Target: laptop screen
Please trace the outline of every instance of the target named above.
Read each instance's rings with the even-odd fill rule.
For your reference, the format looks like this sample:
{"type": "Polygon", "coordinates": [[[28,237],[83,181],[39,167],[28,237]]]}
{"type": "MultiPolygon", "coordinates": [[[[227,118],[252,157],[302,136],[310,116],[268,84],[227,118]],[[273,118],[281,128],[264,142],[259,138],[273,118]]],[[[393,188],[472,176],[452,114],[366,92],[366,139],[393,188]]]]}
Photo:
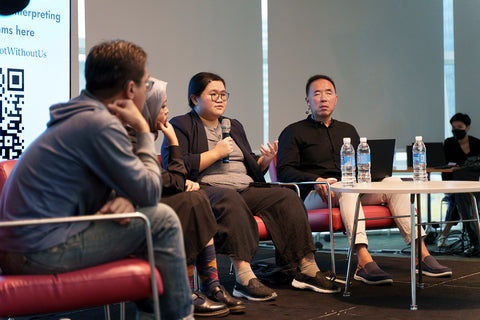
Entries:
{"type": "MultiPolygon", "coordinates": [[[[432,143],[425,143],[426,151],[427,168],[428,167],[432,168],[445,166],[446,162],[444,150],[442,142],[436,142],[432,143]]],[[[412,145],[407,145],[406,149],[407,151],[407,167],[413,167],[412,154],[412,145]]]]}
{"type": "Polygon", "coordinates": [[[392,176],[393,164],[395,149],[395,139],[373,139],[367,141],[369,145],[370,149],[371,157],[371,171],[372,181],[379,181],[388,176],[392,176]]]}

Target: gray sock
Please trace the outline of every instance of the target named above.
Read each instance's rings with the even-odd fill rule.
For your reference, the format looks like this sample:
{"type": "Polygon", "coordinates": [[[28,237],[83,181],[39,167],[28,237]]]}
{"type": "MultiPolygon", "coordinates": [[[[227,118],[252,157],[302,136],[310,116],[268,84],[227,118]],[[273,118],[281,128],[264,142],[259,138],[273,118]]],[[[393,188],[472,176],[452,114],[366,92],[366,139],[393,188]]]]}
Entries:
{"type": "Polygon", "coordinates": [[[237,270],[236,275],[236,281],[240,284],[244,286],[248,285],[248,283],[252,278],[256,278],[256,277],[250,266],[246,267],[244,267],[237,270]]]}
{"type": "Polygon", "coordinates": [[[312,277],[315,277],[318,271],[320,271],[315,261],[305,261],[299,265],[300,272],[305,275],[312,277]]]}

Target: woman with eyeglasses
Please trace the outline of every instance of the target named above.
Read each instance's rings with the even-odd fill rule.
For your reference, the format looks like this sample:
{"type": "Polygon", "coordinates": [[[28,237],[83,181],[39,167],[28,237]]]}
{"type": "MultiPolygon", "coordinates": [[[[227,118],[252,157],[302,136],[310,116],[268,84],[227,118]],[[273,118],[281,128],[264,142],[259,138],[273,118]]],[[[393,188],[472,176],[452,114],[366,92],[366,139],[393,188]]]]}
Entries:
{"type": "MultiPolygon", "coordinates": [[[[187,172],[187,178],[200,183],[202,189],[208,194],[213,211],[217,219],[218,230],[215,236],[215,245],[217,252],[231,258],[236,272],[236,281],[233,295],[255,301],[264,301],[273,299],[278,295],[274,291],[261,283],[256,277],[251,268],[250,263],[258,247],[258,229],[253,215],[259,216],[265,223],[268,231],[277,250],[277,263],[282,266],[296,267],[295,277],[292,282],[293,287],[324,293],[340,292],[340,288],[333,283],[334,275],[330,273],[330,280],[319,270],[314,259],[314,247],[305,207],[295,192],[288,188],[274,187],[265,183],[264,173],[277,151],[277,142],[260,147],[261,157],[253,154],[242,125],[238,120],[223,117],[229,95],[225,87],[225,81],[218,75],[202,71],[191,78],[188,90],[188,101],[192,110],[187,114],[173,118],[171,122],[178,138],[187,172]],[[230,120],[231,128],[228,137],[222,138],[222,123],[227,126],[225,119],[230,120]],[[266,185],[261,187],[258,183],[266,185]]],[[[165,138],[162,147],[162,159],[169,158],[169,143],[165,138]]]]}
{"type": "MultiPolygon", "coordinates": [[[[239,299],[233,298],[219,282],[213,237],[217,230],[216,221],[207,196],[203,191],[199,190],[199,184],[185,178],[187,173],[182,159],[182,155],[174,129],[168,122],[168,115],[166,87],[168,83],[151,77],[150,79],[152,87],[147,93],[147,97],[142,113],[150,127],[151,132],[157,137],[159,130],[163,133],[165,138],[169,143],[169,156],[165,158],[164,163],[167,169],[161,169],[162,187],[162,197],[160,201],[172,207],[178,215],[182,225],[187,263],[187,268],[190,280],[190,285],[193,291],[194,271],[196,267],[201,282],[199,290],[193,292],[194,316],[222,316],[231,313],[245,312],[245,303],[239,299]]],[[[126,128],[135,147],[135,133],[131,128],[126,128]]]]}

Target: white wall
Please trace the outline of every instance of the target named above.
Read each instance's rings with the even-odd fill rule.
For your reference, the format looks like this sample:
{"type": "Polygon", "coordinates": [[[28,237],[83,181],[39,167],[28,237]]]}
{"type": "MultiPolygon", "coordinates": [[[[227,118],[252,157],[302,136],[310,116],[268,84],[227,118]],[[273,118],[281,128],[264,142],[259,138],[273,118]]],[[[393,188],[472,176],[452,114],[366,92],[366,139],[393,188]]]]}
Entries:
{"type": "MultiPolygon", "coordinates": [[[[425,141],[443,141],[443,53],[442,0],[295,0],[271,0],[269,4],[269,21],[270,141],[275,140],[286,125],[305,117],[304,88],[307,77],[317,73],[324,73],[333,77],[337,84],[339,100],[334,117],[354,124],[361,135],[371,138],[397,138],[397,148],[402,148],[413,140],[415,135],[423,135],[425,141]]],[[[164,0],[160,1],[86,0],[86,51],[101,40],[119,38],[133,41],[144,47],[150,56],[148,68],[151,74],[169,82],[168,93],[169,106],[172,116],[187,113],[187,85],[191,76],[200,71],[213,71],[224,77],[231,95],[226,115],[238,118],[245,126],[253,149],[257,149],[263,138],[261,30],[260,0],[164,0]]]]}
{"type": "Polygon", "coordinates": [[[187,96],[188,82],[193,75],[202,71],[216,72],[226,80],[227,91],[231,93],[227,108],[226,115],[240,120],[244,125],[253,149],[257,149],[263,140],[263,118],[259,112],[262,108],[262,67],[261,44],[261,20],[260,1],[252,0],[245,1],[229,0],[178,0],[146,1],[104,0],[100,1],[86,0],[86,53],[94,45],[103,40],[118,38],[132,41],[142,46],[149,55],[148,69],[151,75],[169,82],[167,89],[169,107],[171,116],[183,114],[189,111],[187,96]]]}
{"type": "Polygon", "coordinates": [[[336,83],[339,99],[333,117],[353,124],[361,136],[372,138],[397,138],[396,147],[403,148],[414,140],[415,135],[424,135],[424,141],[443,141],[443,32],[442,1],[430,0],[404,0],[400,1],[372,0],[355,1],[351,0],[304,0],[298,1],[277,0],[269,2],[270,136],[277,137],[286,125],[306,117],[305,86],[307,79],[314,74],[325,74],[331,76],[336,83]]]}

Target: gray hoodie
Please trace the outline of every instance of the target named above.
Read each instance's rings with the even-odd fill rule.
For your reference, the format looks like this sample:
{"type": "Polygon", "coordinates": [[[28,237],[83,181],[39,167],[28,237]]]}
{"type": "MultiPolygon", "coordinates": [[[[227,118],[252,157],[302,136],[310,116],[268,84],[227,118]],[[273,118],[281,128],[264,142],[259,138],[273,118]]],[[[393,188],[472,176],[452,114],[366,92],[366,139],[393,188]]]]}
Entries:
{"type": "MultiPolygon", "coordinates": [[[[109,112],[101,102],[84,90],[80,96],[66,103],[50,106],[51,117],[46,129],[25,151],[17,162],[4,187],[0,200],[0,220],[12,220],[75,216],[95,213],[105,204],[112,190],[118,195],[127,198],[136,206],[152,206],[158,203],[161,193],[161,184],[160,173],[154,147],[153,136],[149,133],[137,134],[137,152],[133,153],[131,143],[126,131],[119,120],[109,112]]],[[[85,229],[89,223],[35,226],[12,229],[0,228],[0,250],[12,252],[37,252],[63,243],[70,237],[85,229]]]]}

